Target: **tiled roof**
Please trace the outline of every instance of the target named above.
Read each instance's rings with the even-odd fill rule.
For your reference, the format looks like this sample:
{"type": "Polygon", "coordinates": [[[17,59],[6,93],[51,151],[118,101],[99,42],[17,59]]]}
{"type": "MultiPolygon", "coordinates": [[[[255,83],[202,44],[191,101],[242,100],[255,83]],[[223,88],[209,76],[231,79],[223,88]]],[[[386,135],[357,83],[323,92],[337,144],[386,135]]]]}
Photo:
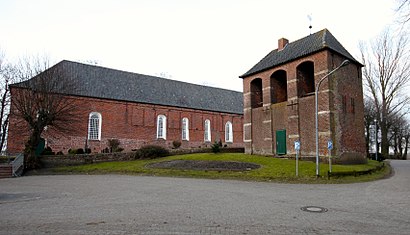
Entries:
{"type": "MultiPolygon", "coordinates": [[[[90,65],[64,60],[50,68],[63,69],[65,77],[69,77],[79,84],[79,88],[69,92],[69,95],[117,100],[177,107],[239,114],[243,114],[243,94],[239,92],[217,88],[198,85],[158,77],[122,71],[98,66],[90,65]]],[[[13,85],[20,87],[24,87],[28,81],[13,85]]]]}
{"type": "Polygon", "coordinates": [[[239,77],[242,78],[267,70],[280,65],[311,54],[327,49],[339,54],[345,57],[353,63],[360,64],[338,41],[326,28],[320,31],[298,40],[293,42],[289,43],[281,50],[276,49],[272,51],[267,55],[259,62],[248,71],[244,74],[239,77]]]}

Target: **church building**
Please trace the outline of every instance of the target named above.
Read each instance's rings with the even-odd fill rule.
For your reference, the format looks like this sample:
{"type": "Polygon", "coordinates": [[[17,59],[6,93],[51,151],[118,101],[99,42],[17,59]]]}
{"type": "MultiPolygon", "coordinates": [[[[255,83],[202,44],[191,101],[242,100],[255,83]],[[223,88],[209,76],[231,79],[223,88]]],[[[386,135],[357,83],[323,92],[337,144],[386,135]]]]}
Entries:
{"type": "Polygon", "coordinates": [[[363,65],[352,56],[326,28],[301,39],[291,42],[284,38],[279,39],[277,48],[270,52],[248,71],[239,77],[243,79],[244,93],[244,138],[245,152],[249,154],[284,155],[296,155],[295,142],[299,140],[301,157],[314,157],[316,153],[316,125],[315,92],[319,81],[323,79],[318,91],[318,139],[319,153],[321,157],[330,154],[345,163],[358,163],[366,161],[365,139],[364,134],[364,113],[362,79],[361,69],[363,65]],[[328,149],[329,141],[333,146],[328,149]],[[346,64],[345,59],[350,63],[346,64]]]}
{"type": "MultiPolygon", "coordinates": [[[[57,69],[64,72],[64,76],[71,79],[77,84],[77,88],[63,94],[71,99],[75,99],[81,107],[80,121],[72,126],[69,133],[62,134],[50,133],[47,129],[42,133],[47,145],[55,152],[61,151],[65,154],[71,149],[86,148],[97,153],[101,152],[108,147],[108,140],[114,139],[119,140],[121,148],[128,152],[146,145],[158,145],[168,148],[173,148],[176,141],[181,143],[180,148],[188,149],[193,148],[208,148],[216,141],[220,142],[227,147],[243,147],[243,96],[240,92],[198,85],[167,79],[68,61],[62,61],[48,69],[57,69]]],[[[10,154],[22,152],[29,135],[21,130],[21,120],[17,120],[15,116],[10,116],[7,150],[10,154]]],[[[26,83],[31,80],[11,85],[11,110],[15,110],[13,102],[13,95],[24,89],[26,83]]]]}

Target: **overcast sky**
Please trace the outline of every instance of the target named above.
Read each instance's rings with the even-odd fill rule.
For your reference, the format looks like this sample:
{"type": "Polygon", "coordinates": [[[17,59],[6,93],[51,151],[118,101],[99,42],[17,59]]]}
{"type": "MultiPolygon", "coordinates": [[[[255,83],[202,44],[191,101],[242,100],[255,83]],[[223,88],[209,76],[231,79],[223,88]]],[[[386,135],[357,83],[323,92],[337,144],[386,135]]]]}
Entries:
{"type": "Polygon", "coordinates": [[[235,90],[242,91],[242,81],[238,76],[244,73],[277,46],[277,40],[283,36],[292,42],[310,34],[308,14],[312,19],[312,33],[327,28],[355,58],[359,59],[358,42],[372,39],[394,20],[395,0],[345,0],[341,1],[323,0],[287,0],[283,1],[269,0],[0,0],[0,48],[9,60],[15,60],[20,57],[36,55],[47,55],[53,64],[65,59],[82,62],[95,61],[101,66],[150,75],[164,74],[171,79],[235,90]]]}

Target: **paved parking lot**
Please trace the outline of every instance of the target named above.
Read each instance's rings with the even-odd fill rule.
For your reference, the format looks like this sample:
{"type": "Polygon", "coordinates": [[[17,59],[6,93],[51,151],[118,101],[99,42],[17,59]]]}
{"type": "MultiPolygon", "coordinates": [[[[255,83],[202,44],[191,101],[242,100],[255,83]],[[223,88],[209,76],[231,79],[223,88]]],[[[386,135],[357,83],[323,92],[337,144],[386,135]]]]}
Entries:
{"type": "Polygon", "coordinates": [[[226,180],[213,180],[115,175],[71,175],[31,176],[7,179],[0,179],[0,234],[410,234],[410,161],[391,161],[396,173],[391,178],[374,182],[338,185],[306,185],[246,182],[226,180]]]}

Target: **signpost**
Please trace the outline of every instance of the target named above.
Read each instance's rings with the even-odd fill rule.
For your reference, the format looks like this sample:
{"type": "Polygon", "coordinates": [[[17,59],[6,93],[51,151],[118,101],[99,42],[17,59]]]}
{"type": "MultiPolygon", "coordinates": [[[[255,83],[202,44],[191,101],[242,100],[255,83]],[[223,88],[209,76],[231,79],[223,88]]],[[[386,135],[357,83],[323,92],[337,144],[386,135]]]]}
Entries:
{"type": "Polygon", "coordinates": [[[329,171],[331,174],[332,170],[332,166],[331,155],[331,151],[333,148],[333,143],[331,139],[329,139],[328,142],[327,146],[328,150],[329,164],[329,171]]]}
{"type": "Polygon", "coordinates": [[[298,160],[300,148],[300,141],[298,140],[294,142],[294,144],[296,152],[296,176],[298,176],[298,160]]]}

